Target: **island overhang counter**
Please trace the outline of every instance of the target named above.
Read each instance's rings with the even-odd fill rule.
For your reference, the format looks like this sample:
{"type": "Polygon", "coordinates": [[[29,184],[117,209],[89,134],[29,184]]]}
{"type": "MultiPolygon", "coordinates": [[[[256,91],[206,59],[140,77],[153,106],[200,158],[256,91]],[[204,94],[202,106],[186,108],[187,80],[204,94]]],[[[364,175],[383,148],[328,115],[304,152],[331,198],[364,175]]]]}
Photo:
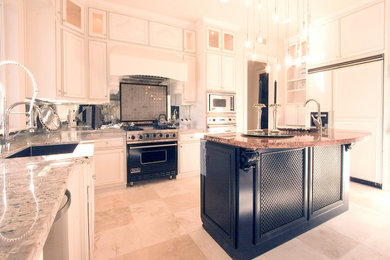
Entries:
{"type": "Polygon", "coordinates": [[[348,202],[350,151],[352,144],[363,140],[369,136],[369,132],[338,130],[328,130],[321,133],[295,133],[293,138],[261,138],[245,136],[241,133],[230,133],[205,135],[201,143],[201,217],[204,228],[223,249],[234,259],[251,259],[307,231],[348,210],[348,202]]]}

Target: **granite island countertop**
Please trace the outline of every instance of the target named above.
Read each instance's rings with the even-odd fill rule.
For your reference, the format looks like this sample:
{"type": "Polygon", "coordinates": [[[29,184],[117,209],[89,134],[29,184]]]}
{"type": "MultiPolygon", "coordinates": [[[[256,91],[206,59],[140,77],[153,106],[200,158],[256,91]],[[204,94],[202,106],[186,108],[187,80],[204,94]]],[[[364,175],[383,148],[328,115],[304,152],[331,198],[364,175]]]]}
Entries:
{"type": "Polygon", "coordinates": [[[235,133],[206,134],[203,139],[215,142],[239,147],[249,149],[295,148],[319,146],[325,146],[347,144],[355,143],[369,137],[372,133],[363,131],[342,130],[334,129],[327,129],[329,130],[323,131],[321,135],[317,132],[309,133],[302,133],[296,132],[292,134],[295,136],[288,138],[256,137],[246,136],[239,132],[235,133]]]}
{"type": "Polygon", "coordinates": [[[94,149],[93,140],[103,138],[125,137],[125,132],[118,129],[79,131],[75,130],[31,135],[27,134],[18,136],[11,143],[9,151],[1,153],[0,169],[0,259],[38,259],[41,253],[57,212],[60,207],[67,185],[72,170],[84,164],[90,164],[94,149]],[[31,145],[59,144],[80,142],[79,152],[74,154],[41,156],[9,159],[4,158],[31,145]]]}

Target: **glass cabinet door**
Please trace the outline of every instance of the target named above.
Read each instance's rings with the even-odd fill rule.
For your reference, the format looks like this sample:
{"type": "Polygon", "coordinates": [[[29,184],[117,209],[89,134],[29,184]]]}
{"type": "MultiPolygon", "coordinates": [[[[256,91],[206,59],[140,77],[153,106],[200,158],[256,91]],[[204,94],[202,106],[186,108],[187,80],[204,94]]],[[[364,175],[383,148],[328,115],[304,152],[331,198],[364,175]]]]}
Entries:
{"type": "Polygon", "coordinates": [[[64,0],[63,5],[63,23],[71,28],[81,32],[85,31],[84,30],[84,7],[82,4],[75,0],[64,0]]]}
{"type": "Polygon", "coordinates": [[[99,10],[91,8],[89,10],[89,35],[97,37],[106,38],[106,12],[104,11],[99,10]]]}
{"type": "Polygon", "coordinates": [[[229,52],[234,52],[235,50],[235,45],[234,34],[229,32],[223,32],[223,50],[229,52]]]}
{"type": "Polygon", "coordinates": [[[220,31],[216,29],[209,28],[207,32],[207,47],[210,49],[220,49],[220,31]]]}

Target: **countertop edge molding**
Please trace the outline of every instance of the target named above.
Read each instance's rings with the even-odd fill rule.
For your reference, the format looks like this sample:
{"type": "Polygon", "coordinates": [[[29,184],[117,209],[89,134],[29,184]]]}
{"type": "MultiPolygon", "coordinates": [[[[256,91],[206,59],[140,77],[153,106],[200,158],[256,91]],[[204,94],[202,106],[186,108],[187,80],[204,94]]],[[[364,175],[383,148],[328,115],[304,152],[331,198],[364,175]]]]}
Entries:
{"type": "Polygon", "coordinates": [[[372,134],[369,132],[359,131],[337,130],[332,129],[319,135],[318,133],[309,133],[305,134],[297,133],[291,138],[272,138],[254,137],[244,136],[240,133],[206,134],[203,139],[223,144],[236,146],[247,149],[272,149],[295,148],[336,145],[351,144],[366,140],[372,134]]]}

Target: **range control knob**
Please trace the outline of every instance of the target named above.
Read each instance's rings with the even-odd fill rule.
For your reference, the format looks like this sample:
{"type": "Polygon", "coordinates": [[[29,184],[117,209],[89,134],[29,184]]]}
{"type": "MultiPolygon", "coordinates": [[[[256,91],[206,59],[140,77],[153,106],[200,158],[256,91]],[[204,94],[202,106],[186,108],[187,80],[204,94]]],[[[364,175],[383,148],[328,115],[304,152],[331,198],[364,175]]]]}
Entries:
{"type": "Polygon", "coordinates": [[[156,136],[155,132],[153,135],[154,139],[156,136]]]}
{"type": "Polygon", "coordinates": [[[143,139],[143,136],[141,135],[139,135],[139,139],[143,139]]]}
{"type": "Polygon", "coordinates": [[[146,134],[146,138],[149,138],[151,136],[148,134],[146,134]]]}
{"type": "Polygon", "coordinates": [[[133,136],[132,134],[131,139],[134,140],[135,138],[134,134],[133,136]]]}
{"type": "Polygon", "coordinates": [[[176,137],[176,134],[174,133],[171,135],[174,137],[176,137]]]}
{"type": "Polygon", "coordinates": [[[163,135],[161,132],[159,135],[160,138],[164,136],[163,135]]]}
{"type": "Polygon", "coordinates": [[[166,134],[166,138],[169,138],[169,134],[166,134]]]}
{"type": "Polygon", "coordinates": [[[229,117],[229,121],[232,121],[231,117],[230,119],[229,117]]]}

